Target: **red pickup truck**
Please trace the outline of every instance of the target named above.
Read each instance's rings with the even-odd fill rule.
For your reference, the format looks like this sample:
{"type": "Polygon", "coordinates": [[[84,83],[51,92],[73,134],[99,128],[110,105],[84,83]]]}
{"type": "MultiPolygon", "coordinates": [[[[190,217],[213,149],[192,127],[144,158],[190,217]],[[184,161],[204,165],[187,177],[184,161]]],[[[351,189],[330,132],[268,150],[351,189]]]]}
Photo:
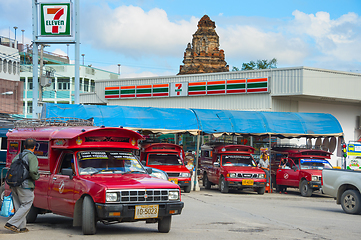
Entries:
{"type": "Polygon", "coordinates": [[[218,185],[221,192],[226,194],[230,188],[239,189],[252,188],[259,194],[264,194],[266,183],[266,176],[264,171],[258,167],[251,154],[253,154],[255,149],[253,147],[242,145],[224,145],[220,146],[214,147],[208,150],[203,147],[200,160],[200,168],[203,175],[203,185],[206,189],[210,189],[212,185],[218,185]]]}
{"type": "Polygon", "coordinates": [[[170,181],[177,184],[187,193],[191,192],[191,174],[184,164],[185,154],[182,148],[176,144],[164,143],[156,143],[145,146],[142,149],[140,158],[143,165],[165,171],[168,175],[170,181]]]}
{"type": "MultiPolygon", "coordinates": [[[[71,121],[59,126],[33,127],[19,127],[7,133],[8,143],[7,158],[6,164],[8,168],[14,157],[22,151],[23,141],[28,138],[33,138],[38,142],[34,153],[38,156],[40,178],[36,181],[35,196],[32,208],[27,216],[27,222],[35,222],[38,214],[53,213],[73,218],[73,226],[81,226],[84,235],[96,234],[96,223],[101,220],[104,224],[120,222],[146,221],[148,223],[158,223],[158,231],[163,232],[169,232],[171,225],[171,216],[180,214],[184,205],[181,201],[181,195],[179,186],[170,182],[150,176],[151,168],[144,168],[132,152],[138,150],[138,140],[143,137],[134,131],[118,128],[112,128],[88,126],[78,126],[68,127],[75,122],[71,121]]],[[[6,184],[6,195],[10,194],[9,188],[6,184]]]]}
{"type": "Polygon", "coordinates": [[[321,188],[322,169],[327,168],[331,169],[332,166],[327,159],[330,159],[331,153],[326,151],[310,149],[290,148],[276,150],[283,152],[284,157],[276,159],[272,167],[272,169],[276,170],[271,173],[274,185],[276,187],[276,191],[286,191],[287,187],[299,188],[299,190],[302,196],[307,197],[312,195],[313,191],[320,190],[321,188]]]}

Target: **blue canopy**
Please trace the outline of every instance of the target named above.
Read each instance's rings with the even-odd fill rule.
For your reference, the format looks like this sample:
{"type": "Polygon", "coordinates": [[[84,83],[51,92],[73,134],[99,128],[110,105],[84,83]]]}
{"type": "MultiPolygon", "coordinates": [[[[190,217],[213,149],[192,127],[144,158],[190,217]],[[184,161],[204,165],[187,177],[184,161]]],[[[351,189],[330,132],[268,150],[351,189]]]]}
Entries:
{"type": "Polygon", "coordinates": [[[59,104],[45,103],[42,112],[42,118],[59,117],[69,117],[86,119],[93,118],[95,125],[100,126],[118,127],[121,126],[137,130],[150,130],[156,132],[166,132],[179,131],[196,133],[199,130],[207,134],[220,134],[227,133],[249,135],[272,135],[289,138],[296,137],[312,137],[343,136],[343,131],[337,119],[330,114],[320,113],[269,112],[255,111],[243,111],[200,109],[188,109],[118,106],[90,105],[59,104]]]}

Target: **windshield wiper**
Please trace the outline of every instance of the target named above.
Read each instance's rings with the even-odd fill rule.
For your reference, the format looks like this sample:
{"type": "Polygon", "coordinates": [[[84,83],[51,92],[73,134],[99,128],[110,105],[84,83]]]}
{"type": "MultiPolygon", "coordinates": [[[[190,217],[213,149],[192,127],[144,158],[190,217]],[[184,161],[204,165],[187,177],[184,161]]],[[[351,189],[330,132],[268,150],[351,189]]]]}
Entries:
{"type": "Polygon", "coordinates": [[[141,171],[137,170],[135,171],[128,171],[123,173],[122,175],[126,174],[135,173],[146,173],[146,171],[141,171]]]}
{"type": "Polygon", "coordinates": [[[108,169],[104,169],[102,170],[98,170],[98,171],[91,174],[90,175],[90,176],[103,172],[114,172],[115,170],[108,169]]]}

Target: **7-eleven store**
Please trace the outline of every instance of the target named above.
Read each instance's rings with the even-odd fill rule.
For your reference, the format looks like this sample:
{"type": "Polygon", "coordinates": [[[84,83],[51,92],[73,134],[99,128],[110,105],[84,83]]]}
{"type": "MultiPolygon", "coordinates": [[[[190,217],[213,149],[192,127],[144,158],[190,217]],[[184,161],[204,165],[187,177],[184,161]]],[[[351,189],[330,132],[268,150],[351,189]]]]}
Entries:
{"type": "MultiPolygon", "coordinates": [[[[343,129],[346,142],[359,140],[361,133],[361,125],[360,121],[361,111],[361,74],[305,67],[294,67],[292,68],[281,68],[261,70],[224,72],[218,73],[152,77],[96,80],[94,93],[81,94],[80,102],[84,104],[99,104],[148,107],[175,108],[187,108],[256,111],[327,113],[329,113],[336,117],[343,129]]],[[[337,152],[332,157],[334,163],[338,161],[337,152]]],[[[304,140],[294,140],[299,144],[305,144],[304,140]]],[[[257,148],[255,140],[252,144],[257,148]]]]}

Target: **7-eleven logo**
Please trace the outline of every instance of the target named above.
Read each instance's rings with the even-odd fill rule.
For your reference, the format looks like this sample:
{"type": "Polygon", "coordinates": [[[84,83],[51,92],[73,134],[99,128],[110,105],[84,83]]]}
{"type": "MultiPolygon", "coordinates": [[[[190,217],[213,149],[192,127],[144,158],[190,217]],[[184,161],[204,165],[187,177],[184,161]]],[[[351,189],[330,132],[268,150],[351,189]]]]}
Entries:
{"type": "Polygon", "coordinates": [[[175,91],[178,96],[181,95],[182,89],[182,85],[180,82],[179,84],[175,84],[176,89],[175,90],[175,91]]]}
{"type": "Polygon", "coordinates": [[[41,35],[70,35],[70,15],[69,11],[70,7],[70,4],[66,3],[68,4],[41,4],[41,35]]]}
{"type": "Polygon", "coordinates": [[[184,82],[180,83],[171,83],[170,86],[170,96],[173,97],[180,97],[187,96],[188,92],[188,83],[184,82]]]}

